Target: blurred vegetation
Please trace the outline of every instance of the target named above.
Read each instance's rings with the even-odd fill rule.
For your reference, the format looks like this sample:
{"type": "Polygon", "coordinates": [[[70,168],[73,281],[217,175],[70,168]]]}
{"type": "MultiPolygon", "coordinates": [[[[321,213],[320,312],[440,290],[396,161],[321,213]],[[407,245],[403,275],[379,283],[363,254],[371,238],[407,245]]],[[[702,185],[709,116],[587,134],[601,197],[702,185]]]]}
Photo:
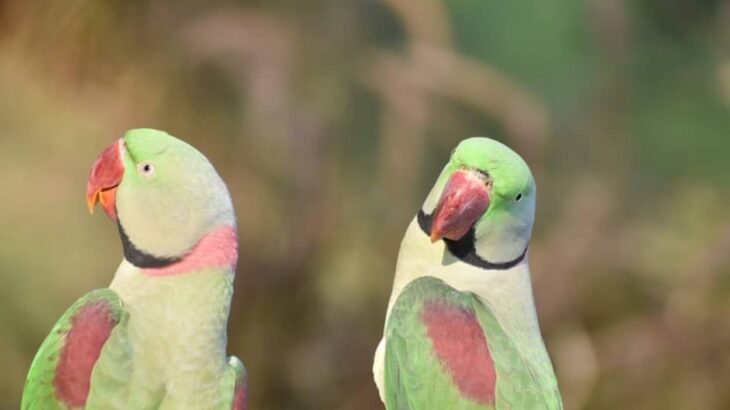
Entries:
{"type": "Polygon", "coordinates": [[[78,297],[93,288],[107,286],[121,256],[116,230],[104,216],[88,217],[83,199],[87,171],[98,152],[127,128],[146,126],[164,129],[192,143],[210,158],[231,188],[237,210],[242,251],[230,324],[229,350],[243,359],[250,371],[251,409],[381,409],[370,371],[373,352],[380,337],[400,238],[453,146],[463,137],[486,134],[510,144],[530,162],[539,185],[538,215],[530,259],[542,328],[568,409],[730,409],[730,114],[730,2],[717,0],[553,0],[497,1],[493,0],[213,1],[1,0],[0,5],[0,327],[0,409],[17,408],[27,368],[42,339],[62,312],[78,297]]]}

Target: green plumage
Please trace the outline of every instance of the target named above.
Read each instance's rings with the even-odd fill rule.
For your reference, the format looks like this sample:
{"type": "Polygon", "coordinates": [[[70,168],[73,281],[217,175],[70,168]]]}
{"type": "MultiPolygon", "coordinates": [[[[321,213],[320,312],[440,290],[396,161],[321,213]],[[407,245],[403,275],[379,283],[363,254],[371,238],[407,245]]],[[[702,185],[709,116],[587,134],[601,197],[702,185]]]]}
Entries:
{"type": "Polygon", "coordinates": [[[460,392],[446,366],[438,360],[422,319],[425,304],[430,301],[439,301],[462,309],[475,315],[484,332],[497,374],[495,401],[497,409],[545,409],[557,407],[553,392],[544,392],[540,381],[500,326],[490,308],[484,304],[473,294],[459,292],[438,279],[431,277],[422,277],[411,282],[402,293],[393,308],[387,327],[387,341],[385,361],[386,407],[392,410],[440,409],[461,410],[487,410],[495,407],[477,402],[466,397],[460,392]],[[554,402],[548,405],[546,401],[554,402]]]}
{"type": "Polygon", "coordinates": [[[504,144],[484,137],[473,137],[464,140],[455,148],[416,217],[412,220],[402,240],[386,320],[384,336],[376,350],[373,371],[376,384],[388,410],[411,410],[562,409],[562,404],[554,372],[541,335],[533,300],[527,251],[534,219],[536,188],[530,169],[521,157],[504,144]]]}
{"type": "MultiPolygon", "coordinates": [[[[85,408],[90,409],[157,409],[166,397],[164,388],[150,383],[142,388],[129,389],[129,382],[134,371],[134,349],[128,337],[128,325],[129,316],[116,292],[110,289],[99,289],[89,293],[81,298],[70,307],[58,321],[39,349],[31,365],[22,400],[21,410],[64,410],[70,408],[58,399],[53,383],[59,361],[59,355],[75,315],[83,308],[96,303],[106,303],[109,308],[110,316],[116,324],[102,350],[93,370],[90,389],[85,408]]],[[[231,409],[235,399],[235,389],[241,385],[245,388],[247,375],[243,363],[234,356],[229,356],[220,385],[221,409],[231,409]]]]}
{"type": "Polygon", "coordinates": [[[98,200],[119,226],[125,256],[108,288],[91,292],[75,303],[61,318],[41,346],[31,366],[22,400],[22,410],[88,409],[117,410],[246,409],[246,372],[239,359],[226,356],[226,330],[237,260],[237,241],[234,210],[225,184],[209,161],[195,148],[164,132],[150,129],[138,129],[130,131],[103,151],[92,167],[87,188],[87,200],[92,208],[98,200]]]}
{"type": "Polygon", "coordinates": [[[112,332],[112,335],[125,327],[128,316],[117,293],[110,289],[97,289],[83,296],[72,305],[57,322],[40,347],[31,365],[23,394],[21,406],[22,409],[67,409],[65,405],[58,400],[53,384],[56,368],[58,364],[60,351],[71,326],[73,317],[84,307],[96,303],[106,303],[109,308],[109,313],[117,325],[112,332]]]}
{"type": "Polygon", "coordinates": [[[228,359],[228,364],[222,385],[222,392],[234,392],[229,399],[224,402],[222,408],[236,410],[242,410],[244,409],[232,407],[235,405],[242,405],[245,401],[247,393],[247,372],[242,362],[236,356],[230,356],[228,359]],[[243,389],[243,402],[236,402],[238,392],[237,389],[243,389]]]}

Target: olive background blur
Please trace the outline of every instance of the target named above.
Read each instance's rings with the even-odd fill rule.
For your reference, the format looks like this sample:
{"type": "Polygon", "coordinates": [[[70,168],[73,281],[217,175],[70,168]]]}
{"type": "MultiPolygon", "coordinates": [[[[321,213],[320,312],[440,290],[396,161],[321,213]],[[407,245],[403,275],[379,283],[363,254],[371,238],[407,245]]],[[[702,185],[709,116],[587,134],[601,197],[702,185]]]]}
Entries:
{"type": "Polygon", "coordinates": [[[208,156],[229,186],[237,209],[241,254],[229,327],[229,352],[242,358],[250,373],[251,409],[381,409],[371,374],[372,354],[380,337],[401,236],[458,140],[473,135],[488,135],[509,144],[529,162],[538,182],[538,214],[529,256],[541,325],[568,409],[730,409],[730,0],[586,0],[411,0],[209,1],[0,0],[0,410],[17,408],[30,360],[52,325],[74,300],[92,289],[107,286],[122,256],[115,226],[101,212],[89,217],[84,200],[86,177],[96,154],[130,127],[155,127],[187,140],[208,156]]]}

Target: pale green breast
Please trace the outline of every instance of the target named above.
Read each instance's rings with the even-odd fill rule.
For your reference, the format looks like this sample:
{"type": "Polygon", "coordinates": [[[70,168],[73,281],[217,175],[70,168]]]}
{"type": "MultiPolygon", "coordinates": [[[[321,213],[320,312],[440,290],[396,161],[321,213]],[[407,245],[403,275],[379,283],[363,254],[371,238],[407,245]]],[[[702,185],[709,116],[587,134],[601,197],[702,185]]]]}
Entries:
{"type": "Polygon", "coordinates": [[[128,369],[113,369],[103,370],[103,366],[99,367],[99,378],[115,379],[121,372],[125,372],[126,383],[116,395],[99,396],[99,405],[111,406],[116,403],[101,403],[106,400],[112,400],[139,408],[170,408],[211,409],[218,408],[223,399],[220,390],[226,370],[226,327],[232,293],[233,273],[227,269],[211,269],[170,276],[157,277],[146,275],[125,261],[120,267],[110,287],[118,292],[123,299],[130,317],[125,336],[111,347],[109,354],[121,354],[128,346],[133,352],[130,358],[128,369]]]}

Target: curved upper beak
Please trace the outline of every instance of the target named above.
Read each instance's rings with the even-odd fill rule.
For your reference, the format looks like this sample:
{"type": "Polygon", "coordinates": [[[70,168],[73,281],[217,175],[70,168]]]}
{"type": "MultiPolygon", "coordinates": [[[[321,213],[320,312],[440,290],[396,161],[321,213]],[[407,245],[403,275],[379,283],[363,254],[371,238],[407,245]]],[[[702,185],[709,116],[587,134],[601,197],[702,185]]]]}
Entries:
{"type": "Polygon", "coordinates": [[[116,190],[122,179],[124,171],[124,164],[122,158],[124,146],[121,138],[108,147],[98,156],[93,165],[87,182],[86,199],[89,210],[92,215],[96,203],[99,202],[104,210],[111,219],[116,220],[116,190]]]}
{"type": "Polygon", "coordinates": [[[431,241],[435,242],[442,238],[457,240],[461,239],[469,230],[472,226],[483,214],[490,204],[489,178],[477,171],[465,169],[461,169],[452,173],[446,185],[433,214],[430,236],[431,241]]]}

